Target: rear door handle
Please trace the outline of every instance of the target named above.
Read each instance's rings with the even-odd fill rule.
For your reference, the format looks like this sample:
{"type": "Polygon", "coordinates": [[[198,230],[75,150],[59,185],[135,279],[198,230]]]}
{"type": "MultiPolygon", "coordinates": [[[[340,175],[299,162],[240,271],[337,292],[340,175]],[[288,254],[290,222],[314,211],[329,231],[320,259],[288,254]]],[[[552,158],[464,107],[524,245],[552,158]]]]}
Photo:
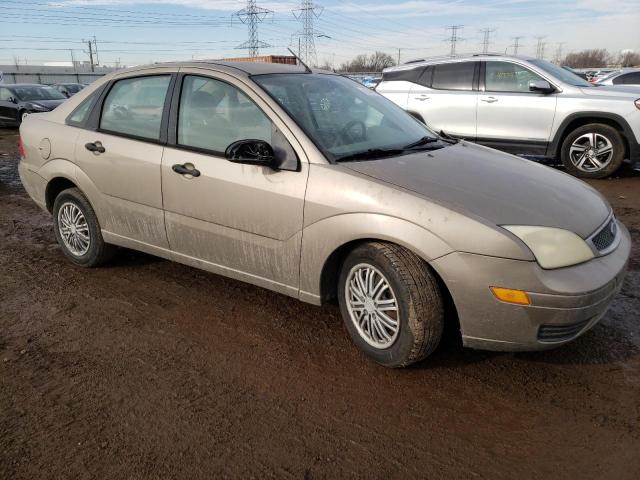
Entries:
{"type": "Polygon", "coordinates": [[[100,141],[94,141],[96,142],[85,143],[85,148],[89,151],[99,154],[99,153],[103,153],[106,151],[104,147],[100,141]]]}
{"type": "Polygon", "coordinates": [[[423,95],[425,94],[418,96],[417,95],[416,100],[421,101],[425,101],[429,99],[430,97],[427,95],[423,95]]]}
{"type": "Polygon", "coordinates": [[[481,98],[481,101],[488,103],[493,103],[498,101],[498,99],[494,97],[489,97],[485,98],[481,98]]]}
{"type": "Polygon", "coordinates": [[[195,168],[192,164],[176,164],[172,166],[172,170],[176,173],[183,175],[190,175],[193,177],[198,177],[201,175],[200,171],[195,168]]]}

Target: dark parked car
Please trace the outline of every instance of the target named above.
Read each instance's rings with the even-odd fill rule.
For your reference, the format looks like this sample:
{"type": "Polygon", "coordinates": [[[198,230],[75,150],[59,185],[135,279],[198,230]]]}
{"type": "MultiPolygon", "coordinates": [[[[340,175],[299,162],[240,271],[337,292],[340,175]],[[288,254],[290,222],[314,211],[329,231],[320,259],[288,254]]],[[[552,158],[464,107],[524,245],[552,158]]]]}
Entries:
{"type": "Polygon", "coordinates": [[[51,86],[54,88],[64,95],[64,96],[68,98],[72,96],[82,90],[86,86],[78,83],[58,83],[51,86]]]}
{"type": "Polygon", "coordinates": [[[10,85],[0,85],[0,124],[7,126],[19,126],[24,116],[31,113],[46,112],[53,110],[68,98],[54,88],[47,86],[36,84],[12,84],[10,85]]]}

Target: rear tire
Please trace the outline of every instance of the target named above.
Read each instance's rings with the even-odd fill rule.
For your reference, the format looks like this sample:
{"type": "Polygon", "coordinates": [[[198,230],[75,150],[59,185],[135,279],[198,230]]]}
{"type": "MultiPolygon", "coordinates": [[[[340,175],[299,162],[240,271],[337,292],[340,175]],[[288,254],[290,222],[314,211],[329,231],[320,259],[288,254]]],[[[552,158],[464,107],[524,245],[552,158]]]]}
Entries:
{"type": "Polygon", "coordinates": [[[84,267],[98,267],[111,259],[115,251],[115,247],[104,242],[96,215],[88,200],[78,188],[71,188],[61,192],[54,201],[53,212],[54,231],[58,242],[64,253],[74,264],[84,267]]]}
{"type": "Polygon", "coordinates": [[[368,356],[381,365],[394,368],[407,366],[425,358],[435,350],[441,338],[444,325],[444,304],[436,279],[423,260],[404,248],[394,244],[381,242],[361,244],[348,255],[341,269],[338,287],[338,300],[345,325],[354,343],[368,356]]]}
{"type": "Polygon", "coordinates": [[[625,146],[621,133],[609,125],[593,123],[577,128],[566,137],[561,147],[561,160],[568,172],[577,177],[595,179],[608,177],[620,168],[625,158],[625,146]]]}

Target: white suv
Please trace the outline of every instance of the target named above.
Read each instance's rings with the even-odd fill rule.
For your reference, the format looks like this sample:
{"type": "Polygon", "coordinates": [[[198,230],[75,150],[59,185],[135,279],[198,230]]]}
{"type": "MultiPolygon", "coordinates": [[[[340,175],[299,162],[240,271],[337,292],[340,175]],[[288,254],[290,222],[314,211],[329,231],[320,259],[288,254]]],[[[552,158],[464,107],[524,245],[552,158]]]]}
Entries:
{"type": "Polygon", "coordinates": [[[419,61],[387,69],[383,73],[383,79],[376,90],[437,131],[516,154],[550,157],[561,160],[569,172],[579,177],[603,178],[617,170],[626,158],[633,163],[640,158],[640,88],[620,86],[615,87],[595,86],[564,69],[544,60],[494,55],[478,55],[469,57],[419,61]]]}

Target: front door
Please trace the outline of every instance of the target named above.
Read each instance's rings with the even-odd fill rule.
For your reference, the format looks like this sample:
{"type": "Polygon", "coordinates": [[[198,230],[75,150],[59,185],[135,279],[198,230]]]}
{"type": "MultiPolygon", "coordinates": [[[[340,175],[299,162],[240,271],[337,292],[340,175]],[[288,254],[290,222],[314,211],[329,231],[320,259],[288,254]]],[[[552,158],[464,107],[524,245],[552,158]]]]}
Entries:
{"type": "Polygon", "coordinates": [[[515,153],[544,154],[550,135],[555,113],[557,98],[555,94],[545,94],[529,91],[529,82],[543,79],[536,73],[516,63],[501,61],[487,61],[485,69],[485,92],[480,92],[478,106],[477,130],[478,142],[515,153]]]}
{"type": "Polygon", "coordinates": [[[224,152],[232,142],[243,139],[266,140],[285,155],[297,155],[282,132],[284,127],[279,119],[272,121],[264,112],[270,109],[254,92],[239,87],[233,80],[220,73],[214,78],[194,68],[182,78],[181,97],[177,103],[175,145],[166,147],[162,162],[162,186],[167,233],[171,249],[177,260],[293,295],[297,294],[304,199],[308,170],[306,159],[300,158],[298,171],[276,171],[264,166],[233,163],[225,159],[224,152]],[[174,166],[198,170],[198,176],[176,172],[174,166]]]}
{"type": "Polygon", "coordinates": [[[167,74],[148,76],[139,76],[118,80],[113,84],[104,100],[97,130],[80,130],[76,144],[76,161],[80,170],[90,178],[102,196],[107,210],[100,220],[103,230],[136,243],[135,247],[145,251],[145,246],[168,248],[162,206],[161,179],[161,165],[163,150],[161,139],[165,102],[172,76],[167,74]]]}

